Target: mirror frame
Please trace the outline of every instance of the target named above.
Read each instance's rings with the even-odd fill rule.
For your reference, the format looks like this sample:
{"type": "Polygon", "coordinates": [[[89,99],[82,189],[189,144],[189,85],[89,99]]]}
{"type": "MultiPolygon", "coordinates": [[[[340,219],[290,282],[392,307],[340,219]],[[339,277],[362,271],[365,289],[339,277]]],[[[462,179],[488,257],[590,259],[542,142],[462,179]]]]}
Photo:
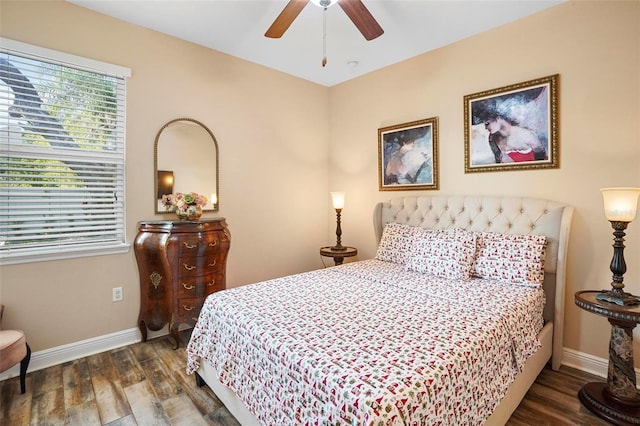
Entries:
{"type": "Polygon", "coordinates": [[[175,215],[175,213],[164,211],[159,209],[157,196],[158,192],[158,144],[162,133],[166,128],[175,123],[182,121],[187,121],[193,123],[202,127],[208,134],[210,136],[215,148],[215,163],[216,171],[215,175],[216,179],[215,186],[215,191],[217,198],[217,202],[214,208],[203,209],[203,212],[218,212],[220,203],[219,182],[219,152],[217,140],[209,128],[201,122],[192,118],[182,117],[168,122],[161,127],[156,136],[154,144],[154,169],[153,173],[154,189],[154,212],[157,214],[167,214],[167,213],[175,215]]]}

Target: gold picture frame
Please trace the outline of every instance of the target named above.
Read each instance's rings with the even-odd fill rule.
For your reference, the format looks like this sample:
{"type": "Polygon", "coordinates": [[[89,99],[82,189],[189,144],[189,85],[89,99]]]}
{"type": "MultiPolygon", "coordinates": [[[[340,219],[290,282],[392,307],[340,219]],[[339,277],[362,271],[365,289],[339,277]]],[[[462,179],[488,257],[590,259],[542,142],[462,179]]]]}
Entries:
{"type": "Polygon", "coordinates": [[[464,96],[464,139],[465,173],[559,168],[558,113],[558,86],[559,74],[549,76],[507,86],[464,96]]]}
{"type": "Polygon", "coordinates": [[[390,126],[378,129],[378,163],[379,191],[400,190],[439,190],[438,127],[438,117],[424,119],[390,126]]]}

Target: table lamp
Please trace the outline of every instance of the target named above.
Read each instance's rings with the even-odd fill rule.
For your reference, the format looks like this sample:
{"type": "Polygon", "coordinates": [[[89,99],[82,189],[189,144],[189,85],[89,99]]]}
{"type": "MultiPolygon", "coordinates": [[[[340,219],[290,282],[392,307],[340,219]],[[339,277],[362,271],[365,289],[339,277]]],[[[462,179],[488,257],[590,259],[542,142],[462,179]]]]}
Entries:
{"type": "Polygon", "coordinates": [[[341,228],[341,211],[344,207],[345,201],[345,192],[341,191],[331,192],[333,208],[335,209],[336,213],[337,226],[336,229],[336,239],[337,237],[336,245],[331,247],[331,250],[340,251],[346,250],[346,247],[341,245],[341,237],[342,233],[341,228]]]}
{"type": "Polygon", "coordinates": [[[625,230],[630,222],[634,219],[636,215],[638,198],[640,194],[640,188],[618,187],[613,188],[605,188],[601,189],[603,197],[605,214],[614,229],[613,257],[610,265],[610,269],[613,275],[610,291],[600,294],[596,297],[597,300],[604,301],[622,306],[640,304],[640,298],[624,292],[623,274],[626,272],[626,265],[623,254],[624,250],[624,243],[625,230]]]}

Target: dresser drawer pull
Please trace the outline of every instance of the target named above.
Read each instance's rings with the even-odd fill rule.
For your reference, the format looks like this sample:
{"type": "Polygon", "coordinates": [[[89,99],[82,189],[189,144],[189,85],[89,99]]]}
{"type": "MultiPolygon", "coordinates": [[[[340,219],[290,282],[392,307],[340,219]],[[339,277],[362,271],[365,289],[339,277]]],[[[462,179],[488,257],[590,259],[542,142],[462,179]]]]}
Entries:
{"type": "Polygon", "coordinates": [[[198,318],[196,317],[192,317],[192,320],[196,322],[198,321],[198,318]]]}
{"type": "Polygon", "coordinates": [[[194,285],[190,285],[185,283],[182,283],[183,287],[187,290],[190,290],[195,288],[195,286],[194,285]]]}
{"type": "Polygon", "coordinates": [[[196,308],[193,306],[183,305],[183,309],[186,311],[190,311],[196,308]]]}
{"type": "Polygon", "coordinates": [[[214,286],[215,284],[215,279],[213,279],[209,284],[208,282],[207,286],[214,286]]]}
{"type": "Polygon", "coordinates": [[[188,242],[183,242],[184,246],[188,249],[192,249],[197,247],[197,244],[191,244],[188,242]]]}
{"type": "Polygon", "coordinates": [[[217,241],[213,240],[215,241],[213,241],[209,243],[209,247],[215,247],[217,245],[217,241]]]}
{"type": "Polygon", "coordinates": [[[212,267],[216,265],[217,261],[217,259],[214,259],[213,262],[208,264],[209,267],[212,267]]]}
{"type": "Polygon", "coordinates": [[[184,268],[189,271],[195,270],[198,267],[196,266],[191,266],[185,263],[183,263],[184,268]]]}

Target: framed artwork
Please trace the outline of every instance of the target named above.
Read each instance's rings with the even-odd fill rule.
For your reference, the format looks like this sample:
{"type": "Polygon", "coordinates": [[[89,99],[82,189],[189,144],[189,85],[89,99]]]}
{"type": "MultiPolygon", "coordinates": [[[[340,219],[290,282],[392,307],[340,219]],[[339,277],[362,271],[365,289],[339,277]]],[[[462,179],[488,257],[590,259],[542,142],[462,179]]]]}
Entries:
{"type": "Polygon", "coordinates": [[[465,173],[531,169],[558,168],[558,83],[559,75],[554,75],[465,96],[464,101],[464,117],[465,173]]]}
{"type": "Polygon", "coordinates": [[[438,117],[425,119],[391,126],[378,129],[378,148],[379,190],[420,190],[424,189],[435,190],[439,189],[438,148],[438,117]]]}

